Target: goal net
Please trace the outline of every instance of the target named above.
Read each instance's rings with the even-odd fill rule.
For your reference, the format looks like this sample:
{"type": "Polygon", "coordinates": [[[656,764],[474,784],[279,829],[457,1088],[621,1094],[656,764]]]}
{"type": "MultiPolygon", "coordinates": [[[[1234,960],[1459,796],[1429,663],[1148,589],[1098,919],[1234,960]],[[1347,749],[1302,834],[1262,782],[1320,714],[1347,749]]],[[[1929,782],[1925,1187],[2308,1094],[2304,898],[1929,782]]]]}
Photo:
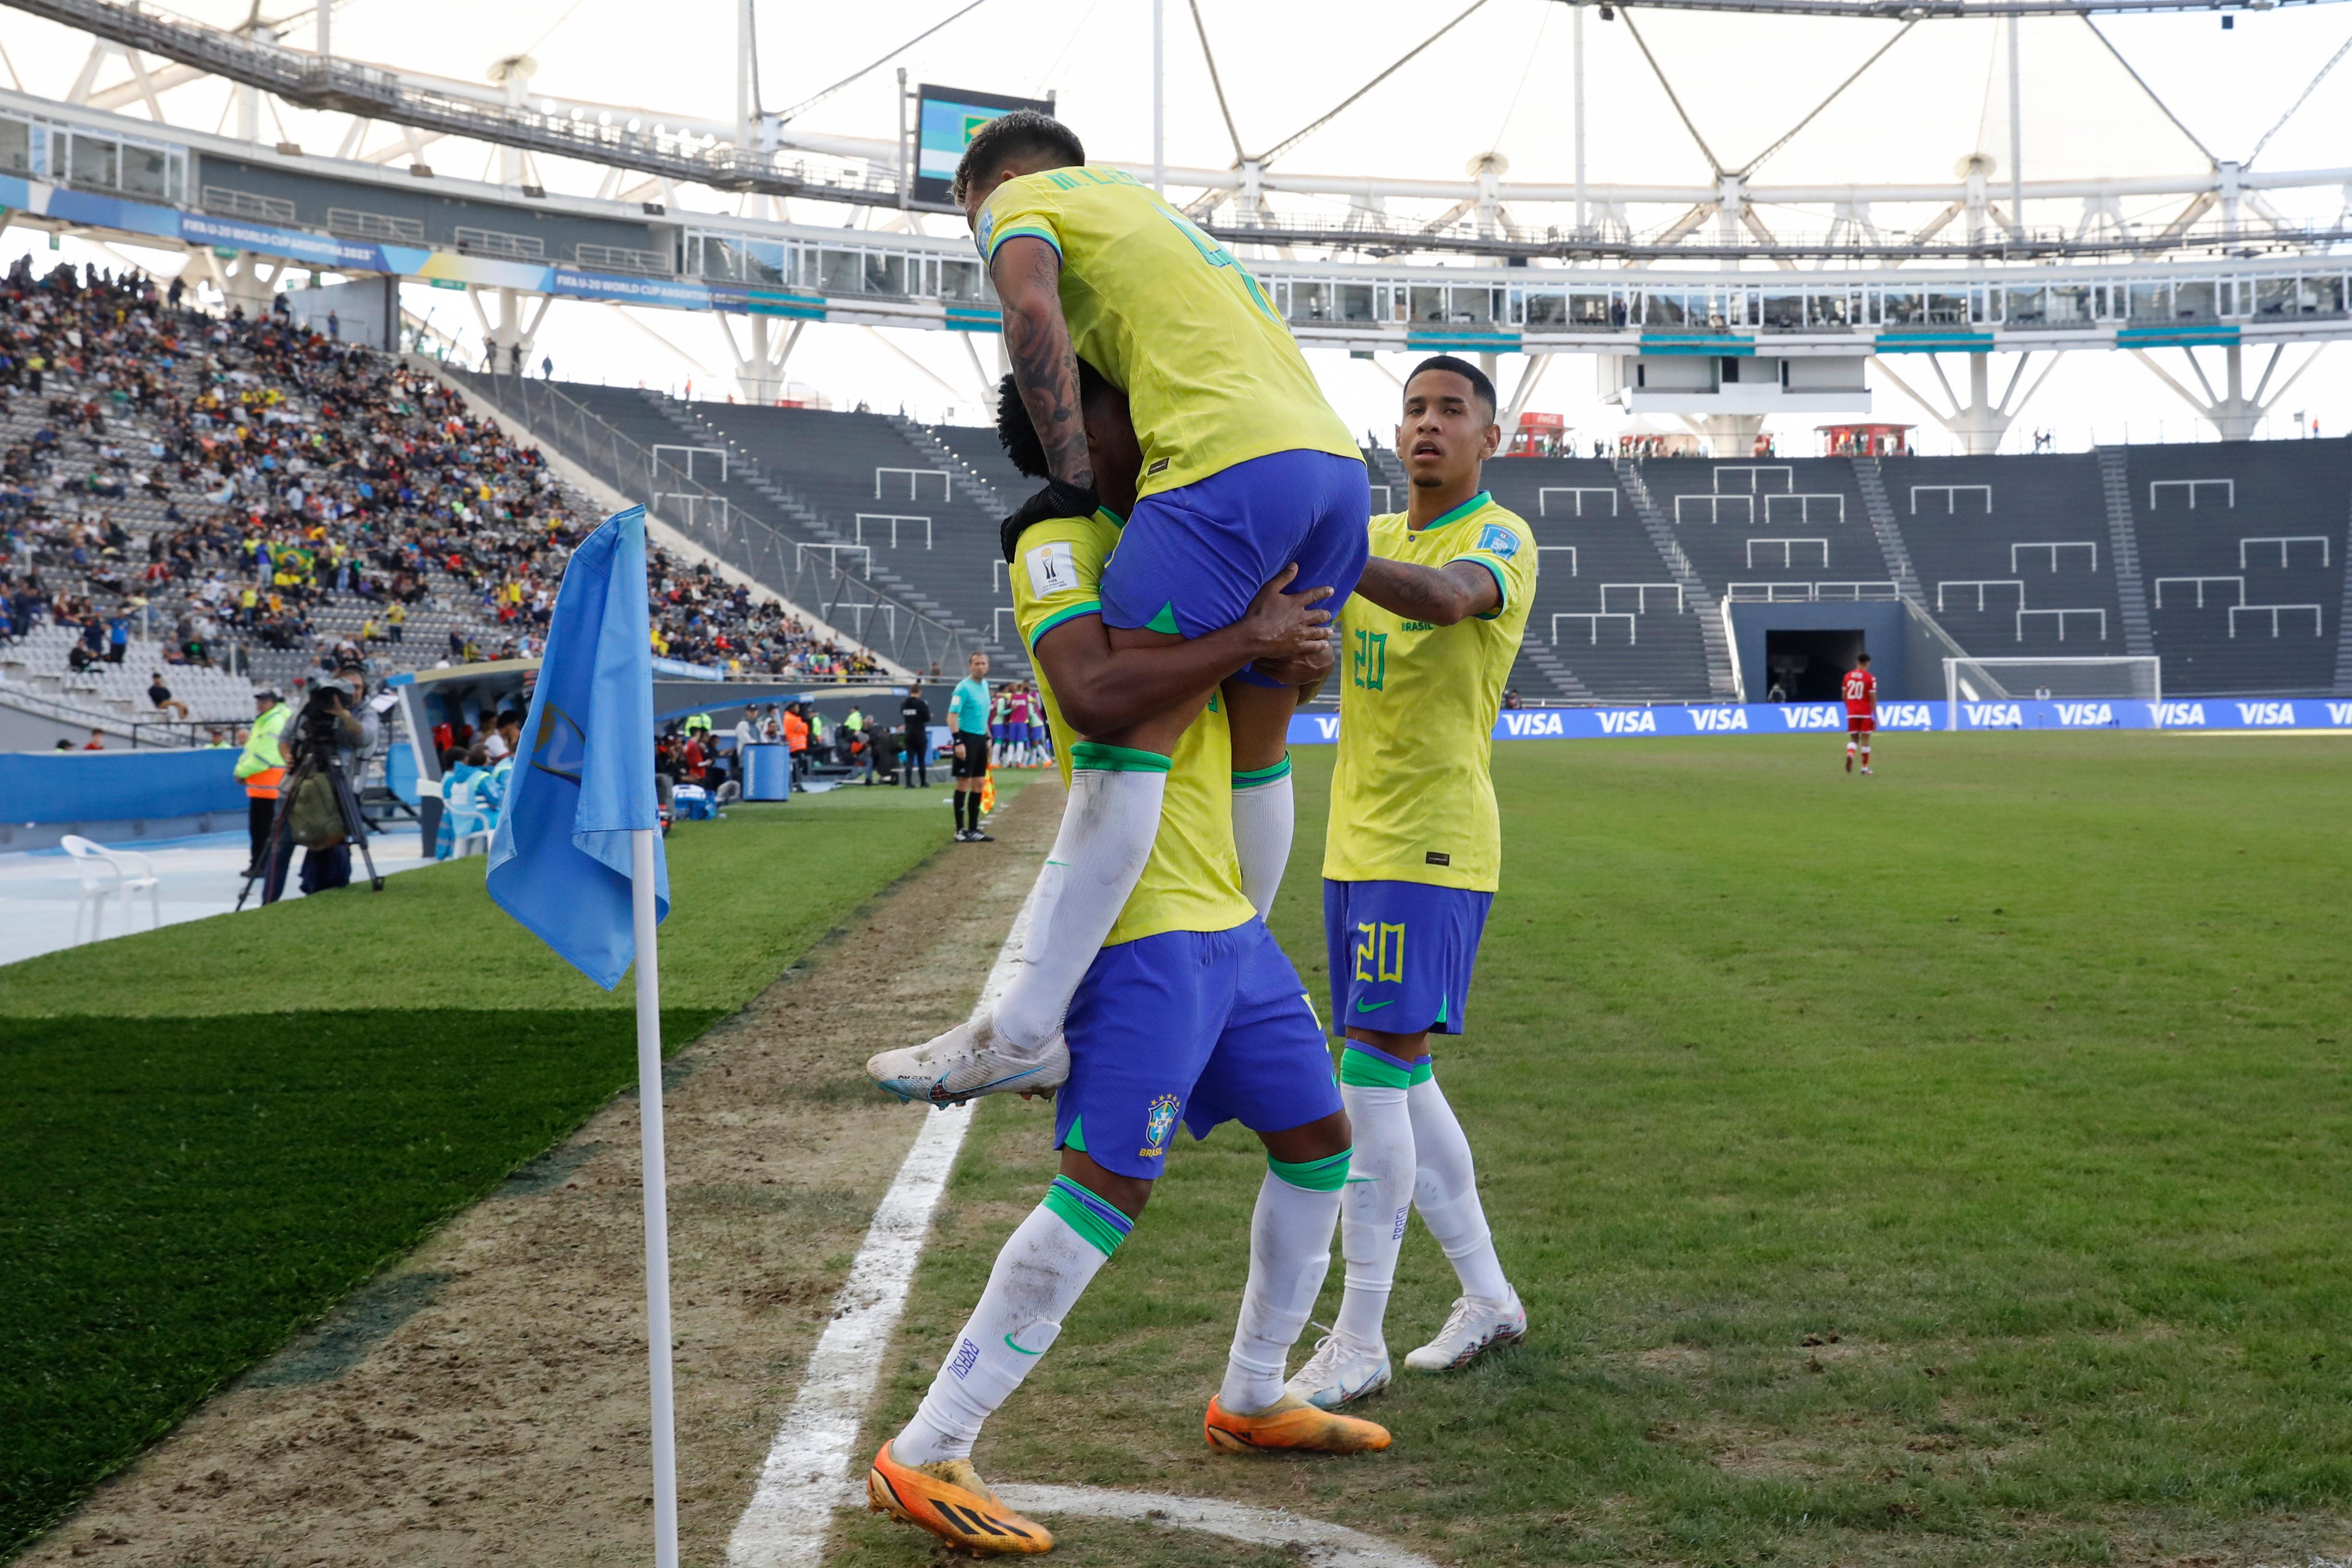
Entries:
{"type": "Polygon", "coordinates": [[[2102,656],[2098,657],[1946,658],[1947,701],[1955,706],[1947,726],[1957,726],[1957,705],[1965,702],[2048,700],[2100,700],[2161,701],[2160,659],[2154,656],[2102,656]]]}

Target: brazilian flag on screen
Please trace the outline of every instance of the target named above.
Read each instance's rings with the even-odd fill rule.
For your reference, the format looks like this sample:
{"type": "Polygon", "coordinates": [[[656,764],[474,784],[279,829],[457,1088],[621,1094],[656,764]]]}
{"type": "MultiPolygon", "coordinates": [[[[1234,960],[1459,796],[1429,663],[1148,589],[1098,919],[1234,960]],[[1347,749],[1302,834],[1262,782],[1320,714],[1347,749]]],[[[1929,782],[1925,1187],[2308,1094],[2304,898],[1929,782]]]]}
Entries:
{"type": "Polygon", "coordinates": [[[561,583],[502,816],[488,858],[488,892],[497,904],[588,977],[609,991],[635,958],[631,832],[655,829],[656,912],[666,917],[670,895],[653,779],[654,723],[644,508],[637,506],[612,516],[575,549],[561,583]]]}

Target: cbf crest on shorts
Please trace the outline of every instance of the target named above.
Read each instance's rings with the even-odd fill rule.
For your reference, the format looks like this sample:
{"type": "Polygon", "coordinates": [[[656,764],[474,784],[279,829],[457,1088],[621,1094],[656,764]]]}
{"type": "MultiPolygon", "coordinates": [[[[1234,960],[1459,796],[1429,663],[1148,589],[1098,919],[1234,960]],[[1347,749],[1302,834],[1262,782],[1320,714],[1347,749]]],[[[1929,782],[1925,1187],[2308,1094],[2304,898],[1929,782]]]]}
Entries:
{"type": "Polygon", "coordinates": [[[1488,524],[1482,529],[1476,549],[1507,559],[1515,556],[1519,545],[1518,537],[1508,528],[1499,524],[1488,524]]]}
{"type": "Polygon", "coordinates": [[[1161,1094],[1149,1104],[1145,1124],[1145,1146],[1139,1151],[1139,1157],[1156,1157],[1163,1155],[1181,1107],[1180,1098],[1172,1094],[1161,1094]]]}

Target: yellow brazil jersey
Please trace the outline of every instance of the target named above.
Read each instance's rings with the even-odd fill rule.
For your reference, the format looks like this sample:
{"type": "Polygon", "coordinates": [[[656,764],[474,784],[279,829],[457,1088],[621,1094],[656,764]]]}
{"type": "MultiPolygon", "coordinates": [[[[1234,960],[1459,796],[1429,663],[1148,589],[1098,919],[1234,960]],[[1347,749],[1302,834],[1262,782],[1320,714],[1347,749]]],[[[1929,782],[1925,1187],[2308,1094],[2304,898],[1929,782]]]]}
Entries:
{"type": "Polygon", "coordinates": [[[1377,517],[1370,521],[1370,554],[1431,569],[1466,559],[1492,571],[1503,593],[1498,610],[1445,628],[1400,618],[1358,594],[1349,600],[1340,615],[1341,714],[1323,875],[1339,881],[1396,880],[1487,892],[1499,886],[1500,828],[1491,780],[1491,739],[1507,679],[1521,643],[1537,580],[1537,544],[1524,521],[1483,493],[1417,531],[1402,513],[1377,517]]]}
{"type": "Polygon", "coordinates": [[[1146,186],[1115,169],[1083,167],[1040,172],[1008,181],[992,194],[979,218],[976,238],[984,257],[1017,235],[1045,239],[1063,257],[1059,294],[1076,354],[1127,392],[1144,458],[1137,493],[1143,497],[1192,483],[1240,463],[1282,451],[1312,450],[1360,458],[1354,438],[1326,401],[1299,349],[1262,287],[1233,256],[1146,186]]]}
{"type": "MultiPolygon", "coordinates": [[[[1160,822],[1147,867],[1105,943],[1113,946],[1172,931],[1219,932],[1233,929],[1254,918],[1255,909],[1243,894],[1231,815],[1231,747],[1226,718],[1213,696],[1210,706],[1183,732],[1170,761],[1160,822]]],[[[1069,779],[1074,749],[1083,742],[1065,718],[1034,650],[1040,638],[1066,621],[1100,612],[1098,580],[1118,540],[1122,520],[1105,508],[1090,517],[1049,521],[1031,526],[1023,533],[1011,577],[1019,632],[1033,653],[1038,686],[1065,783],[1069,779]]]]}

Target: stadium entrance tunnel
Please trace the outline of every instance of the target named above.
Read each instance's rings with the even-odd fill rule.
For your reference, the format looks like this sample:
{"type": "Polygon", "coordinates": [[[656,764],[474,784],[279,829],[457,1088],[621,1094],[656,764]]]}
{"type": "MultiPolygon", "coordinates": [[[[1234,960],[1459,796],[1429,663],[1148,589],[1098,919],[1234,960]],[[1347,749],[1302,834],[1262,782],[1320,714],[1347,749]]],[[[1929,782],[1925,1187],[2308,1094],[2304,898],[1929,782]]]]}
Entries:
{"type": "Polygon", "coordinates": [[[1838,700],[1842,675],[1855,665],[1856,656],[1864,651],[1865,640],[1862,630],[1842,629],[1767,631],[1765,635],[1767,691],[1777,685],[1790,702],[1814,702],[1838,700]]]}
{"type": "MultiPolygon", "coordinates": [[[[1731,602],[1727,608],[1737,665],[1746,702],[1766,702],[1776,681],[1790,702],[1835,701],[1840,697],[1840,679],[1863,652],[1871,655],[1882,699],[1916,699],[1906,679],[1906,666],[1919,661],[1906,659],[1909,630],[1905,605],[1894,601],[1823,602],[1731,602]]],[[[1941,666],[1930,662],[1928,668],[1940,697],[1941,666]]]]}

